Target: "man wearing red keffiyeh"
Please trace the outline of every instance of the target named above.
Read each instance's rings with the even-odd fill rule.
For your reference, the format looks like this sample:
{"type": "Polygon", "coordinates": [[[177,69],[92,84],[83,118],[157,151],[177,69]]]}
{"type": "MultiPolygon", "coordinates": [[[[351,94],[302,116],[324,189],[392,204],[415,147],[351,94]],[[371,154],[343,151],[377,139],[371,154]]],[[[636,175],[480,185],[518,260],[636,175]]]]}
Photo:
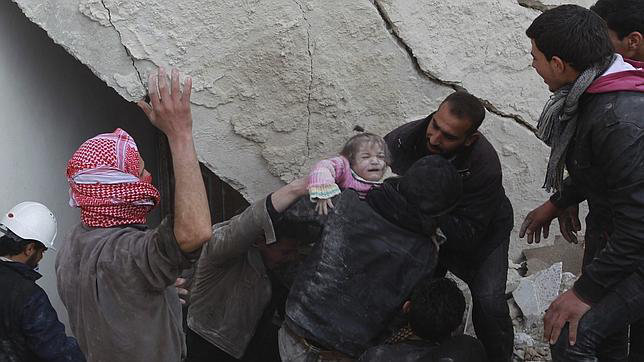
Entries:
{"type": "Polygon", "coordinates": [[[159,203],[159,193],[153,185],[133,139],[122,129],[99,135],[83,143],[67,163],[67,176],[70,188],[70,205],[81,208],[81,220],[64,241],[55,261],[59,294],[69,313],[70,326],[88,361],[180,361],[186,354],[179,299],[174,284],[181,270],[188,267],[199,254],[199,248],[211,237],[210,213],[192,136],[192,120],[190,108],[191,79],[187,78],[181,90],[178,71],[173,69],[169,88],[164,70],[160,68],[157,75],[151,74],[149,80],[150,103],[139,101],[139,105],[153,124],[167,136],[172,156],[175,182],[174,214],[165,218],[158,227],[152,229],[144,225],[148,212],[159,203]]]}

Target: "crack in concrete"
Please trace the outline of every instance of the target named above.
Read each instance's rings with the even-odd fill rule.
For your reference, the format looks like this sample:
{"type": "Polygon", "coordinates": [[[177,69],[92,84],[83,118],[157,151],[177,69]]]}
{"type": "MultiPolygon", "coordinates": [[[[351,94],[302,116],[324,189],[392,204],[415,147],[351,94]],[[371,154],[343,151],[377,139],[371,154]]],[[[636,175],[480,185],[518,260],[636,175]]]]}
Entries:
{"type": "MultiPolygon", "coordinates": [[[[397,43],[407,54],[410,58],[417,72],[435,83],[452,88],[456,91],[464,91],[471,93],[464,87],[459,82],[447,81],[441,79],[437,76],[422,68],[417,57],[414,54],[411,48],[398,33],[395,25],[378,0],[370,0],[378,12],[384,22],[387,29],[394,38],[397,43]]],[[[511,119],[521,126],[536,134],[537,129],[531,124],[519,115],[504,112],[500,110],[488,100],[477,97],[488,111],[497,115],[503,118],[511,119]]],[[[524,1],[537,1],[535,0],[518,0],[519,2],[524,1]]]]}
{"type": "Polygon", "coordinates": [[[553,8],[557,6],[555,5],[548,5],[544,4],[538,0],[517,0],[518,4],[523,7],[543,12],[553,8]]]}
{"type": "Polygon", "coordinates": [[[111,25],[117,33],[119,37],[121,44],[125,50],[128,57],[131,59],[132,65],[137,74],[139,80],[144,91],[146,88],[144,83],[140,72],[137,67],[135,63],[135,58],[123,42],[123,38],[121,33],[116,27],[112,20],[112,15],[110,10],[105,3],[105,0],[100,0],[103,6],[108,14],[108,20],[111,25]]]}
{"type": "MultiPolygon", "coordinates": [[[[309,56],[310,63],[309,68],[309,81],[307,93],[308,98],[306,106],[308,114],[307,122],[306,145],[307,152],[306,155],[308,160],[310,153],[310,142],[311,120],[311,110],[310,106],[311,102],[311,98],[313,79],[313,53],[311,49],[311,25],[306,15],[306,12],[303,7],[301,3],[296,0],[292,0],[300,9],[302,13],[303,18],[307,24],[307,49],[309,56]]],[[[306,163],[306,158],[302,164],[306,163]]]]}

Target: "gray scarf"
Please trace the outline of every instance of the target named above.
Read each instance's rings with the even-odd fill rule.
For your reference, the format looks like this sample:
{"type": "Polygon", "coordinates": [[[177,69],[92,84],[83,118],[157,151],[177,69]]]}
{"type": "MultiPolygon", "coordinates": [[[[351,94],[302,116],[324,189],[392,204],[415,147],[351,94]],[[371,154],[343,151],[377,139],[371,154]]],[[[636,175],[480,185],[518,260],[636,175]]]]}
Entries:
{"type": "Polygon", "coordinates": [[[598,63],[588,68],[578,76],[574,83],[564,86],[553,93],[544,107],[537,126],[537,136],[551,148],[544,187],[548,193],[553,189],[559,192],[562,184],[567,150],[577,128],[578,108],[578,103],[581,96],[596,78],[603,74],[610,65],[615,60],[615,56],[606,58],[604,62],[598,63]]]}

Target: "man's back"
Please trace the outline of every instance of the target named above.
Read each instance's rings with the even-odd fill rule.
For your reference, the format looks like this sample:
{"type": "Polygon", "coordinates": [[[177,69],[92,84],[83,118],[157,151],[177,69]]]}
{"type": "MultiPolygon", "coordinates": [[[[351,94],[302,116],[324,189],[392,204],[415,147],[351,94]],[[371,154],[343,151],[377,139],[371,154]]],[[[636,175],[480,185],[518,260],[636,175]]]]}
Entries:
{"type": "Polygon", "coordinates": [[[177,293],[172,286],[182,265],[188,262],[180,251],[167,220],[154,230],[141,225],[107,228],[88,228],[80,224],[75,227],[59,251],[56,262],[56,269],[59,293],[69,313],[70,325],[89,361],[179,361],[185,354],[185,345],[181,321],[181,310],[177,293]]]}
{"type": "Polygon", "coordinates": [[[59,322],[55,311],[51,305],[45,291],[34,282],[41,276],[24,263],[2,260],[0,264],[0,290],[5,291],[0,301],[0,361],[29,361],[52,360],[81,361],[85,360],[74,338],[65,336],[65,330],[63,324],[59,322]]]}
{"type": "MultiPolygon", "coordinates": [[[[320,241],[315,246],[310,256],[304,263],[289,295],[286,309],[287,325],[298,334],[321,344],[325,347],[355,356],[363,352],[383,329],[419,280],[429,275],[436,262],[436,248],[429,237],[406,230],[389,222],[371,208],[367,202],[360,200],[353,190],[345,191],[334,200],[335,209],[326,220],[320,241]]],[[[290,219],[294,214],[315,212],[311,203],[305,197],[285,212],[290,219]]]]}

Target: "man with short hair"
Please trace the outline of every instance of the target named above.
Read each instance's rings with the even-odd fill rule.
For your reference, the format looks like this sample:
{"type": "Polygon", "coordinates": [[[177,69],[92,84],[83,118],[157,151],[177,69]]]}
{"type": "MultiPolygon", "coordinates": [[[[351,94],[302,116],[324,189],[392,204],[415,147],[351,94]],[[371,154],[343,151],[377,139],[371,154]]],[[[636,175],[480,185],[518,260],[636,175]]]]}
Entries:
{"type": "Polygon", "coordinates": [[[283,213],[283,221],[317,225],[321,226],[320,241],[313,246],[309,256],[302,262],[287,299],[285,321],[278,334],[280,353],[283,361],[344,361],[356,358],[376,343],[418,281],[430,277],[436,264],[437,250],[436,217],[455,205],[461,195],[461,182],[455,168],[442,157],[428,156],[417,161],[404,176],[385,180],[382,186],[369,191],[365,200],[360,199],[355,190],[347,189],[333,199],[334,211],[326,215],[319,215],[309,197],[302,198],[283,213]],[[422,188],[418,187],[420,182],[428,183],[422,188]]]}
{"type": "Polygon", "coordinates": [[[433,362],[447,361],[456,362],[481,362],[486,361],[484,348],[480,341],[470,336],[464,335],[454,336],[455,330],[461,325],[466,305],[463,294],[454,281],[446,278],[440,278],[432,280],[423,280],[416,285],[409,299],[403,305],[402,310],[408,317],[409,325],[403,328],[383,345],[371,348],[360,357],[360,361],[379,362],[397,361],[406,362],[414,362],[418,361],[433,362]]]}
{"type": "Polygon", "coordinates": [[[449,270],[468,284],[473,296],[473,322],[477,336],[484,345],[489,359],[493,361],[509,361],[513,351],[513,328],[505,295],[508,261],[509,234],[513,226],[512,207],[502,185],[502,171],[498,156],[492,145],[478,130],[485,116],[485,109],[479,100],[468,93],[460,91],[451,94],[441,103],[437,111],[422,119],[407,123],[390,132],[385,138],[392,155],[392,170],[398,174],[404,174],[415,160],[430,154],[439,155],[449,160],[457,169],[463,181],[463,195],[456,207],[438,218],[438,226],[448,239],[441,247],[437,275],[444,275],[449,270]]]}
{"type": "Polygon", "coordinates": [[[210,213],[192,136],[192,119],[190,107],[191,79],[187,78],[181,90],[178,70],[173,69],[169,87],[162,67],[156,76],[151,73],[149,81],[150,103],[138,103],[152,123],[167,136],[173,163],[175,195],[173,215],[166,217],[157,228],[146,228],[146,216],[159,200],[159,193],[153,185],[133,139],[124,130],[99,135],[83,143],[68,162],[67,173],[72,205],[81,208],[81,221],[69,234],[57,256],[56,269],[59,294],[69,313],[70,325],[89,361],[180,361],[186,354],[179,299],[174,284],[182,269],[190,266],[202,244],[211,238],[210,213]]]}
{"type": "Polygon", "coordinates": [[[34,282],[42,276],[35,270],[45,251],[52,247],[57,233],[57,224],[53,213],[44,205],[34,202],[24,202],[15,206],[1,217],[0,225],[0,289],[4,295],[0,299],[0,361],[61,361],[80,362],[85,360],[76,340],[65,335],[65,328],[59,320],[44,290],[34,282]]]}
{"type": "Polygon", "coordinates": [[[308,195],[306,179],[298,179],[254,203],[240,214],[214,226],[211,240],[204,246],[197,265],[190,294],[190,305],[188,313],[188,362],[212,361],[279,361],[277,334],[278,326],[273,323],[276,315],[283,317],[283,310],[289,284],[278,271],[283,266],[298,259],[298,240],[307,232],[299,225],[279,224],[280,214],[289,206],[303,196],[308,195]]]}
{"type": "Polygon", "coordinates": [[[616,51],[625,58],[640,62],[644,62],[644,0],[598,0],[590,9],[602,17],[607,22],[609,37],[616,51]]]}
{"type": "MultiPolygon", "coordinates": [[[[544,331],[552,346],[553,360],[626,360],[627,354],[626,327],[644,316],[644,181],[644,71],[615,54],[604,21],[594,12],[575,5],[563,5],[545,12],[535,19],[526,32],[532,43],[533,66],[553,93],[538,122],[538,135],[551,149],[544,188],[555,192],[550,199],[527,215],[520,232],[521,237],[527,235],[528,243],[539,242],[541,235],[547,237],[551,221],[570,206],[586,200],[589,206],[583,271],[573,288],[559,296],[550,306],[544,318],[544,331]],[[570,175],[564,179],[564,167],[570,175]],[[621,332],[622,338],[613,338],[621,332]]],[[[643,360],[644,356],[631,353],[631,360],[643,360]]]]}

